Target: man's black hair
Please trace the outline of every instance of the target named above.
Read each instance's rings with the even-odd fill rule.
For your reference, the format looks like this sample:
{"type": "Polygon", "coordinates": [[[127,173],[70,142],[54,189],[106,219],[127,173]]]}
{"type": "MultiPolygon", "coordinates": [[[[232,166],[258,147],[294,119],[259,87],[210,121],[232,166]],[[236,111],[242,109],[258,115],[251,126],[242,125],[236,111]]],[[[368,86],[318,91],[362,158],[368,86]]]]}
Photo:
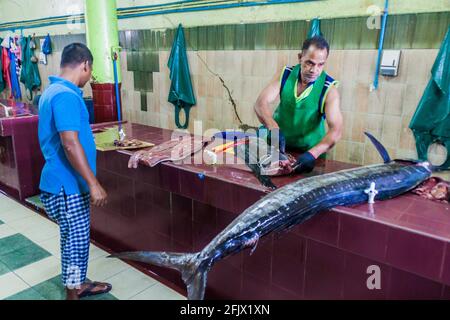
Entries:
{"type": "Polygon", "coordinates": [[[313,37],[308,39],[304,41],[302,48],[302,52],[304,52],[309,49],[310,46],[313,46],[317,48],[322,50],[325,49],[327,50],[327,54],[329,54],[330,48],[329,50],[329,45],[326,39],[321,36],[315,36],[313,37]]]}
{"type": "Polygon", "coordinates": [[[61,68],[68,67],[75,67],[87,61],[91,67],[93,63],[93,57],[91,52],[87,46],[81,43],[73,43],[64,47],[62,54],[60,66],[61,68]]]}

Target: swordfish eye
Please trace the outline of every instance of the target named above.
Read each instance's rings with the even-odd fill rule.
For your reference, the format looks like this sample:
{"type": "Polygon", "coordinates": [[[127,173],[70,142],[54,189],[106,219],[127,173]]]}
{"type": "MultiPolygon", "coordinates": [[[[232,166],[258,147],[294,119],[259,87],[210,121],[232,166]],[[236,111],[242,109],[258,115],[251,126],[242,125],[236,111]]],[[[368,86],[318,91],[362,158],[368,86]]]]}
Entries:
{"type": "Polygon", "coordinates": [[[431,167],[432,167],[431,163],[427,161],[425,161],[418,164],[418,165],[423,167],[429,171],[431,172],[432,171],[431,167]]]}

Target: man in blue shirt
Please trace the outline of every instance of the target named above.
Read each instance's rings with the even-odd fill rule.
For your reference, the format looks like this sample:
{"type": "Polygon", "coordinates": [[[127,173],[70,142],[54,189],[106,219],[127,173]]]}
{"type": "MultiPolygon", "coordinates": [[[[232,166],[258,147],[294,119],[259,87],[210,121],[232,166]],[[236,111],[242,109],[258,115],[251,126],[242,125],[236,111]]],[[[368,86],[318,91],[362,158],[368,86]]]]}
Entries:
{"type": "Polygon", "coordinates": [[[106,204],[107,194],[96,178],[96,149],[93,135],[89,123],[89,115],[83,99],[81,90],[91,77],[93,58],[91,52],[84,44],[74,43],[65,47],[62,53],[61,64],[61,73],[59,77],[53,76],[49,77],[50,84],[39,100],[39,122],[38,133],[41,150],[45,159],[45,164],[41,174],[40,187],[42,192],[41,199],[50,218],[56,221],[60,225],[61,241],[62,280],[66,290],[68,300],[75,300],[85,296],[107,292],[111,290],[111,284],[96,282],[86,282],[90,239],[90,203],[97,206],[102,206],[106,204]]]}

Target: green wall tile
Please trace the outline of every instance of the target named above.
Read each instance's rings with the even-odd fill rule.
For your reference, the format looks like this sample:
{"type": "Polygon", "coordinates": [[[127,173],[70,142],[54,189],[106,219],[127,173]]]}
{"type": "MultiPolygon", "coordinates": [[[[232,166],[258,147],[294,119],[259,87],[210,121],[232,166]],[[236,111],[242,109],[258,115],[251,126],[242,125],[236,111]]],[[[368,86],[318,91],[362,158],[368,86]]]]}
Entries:
{"type": "Polygon", "coordinates": [[[161,43],[161,31],[154,31],[153,30],[152,35],[153,50],[159,50],[161,43]]]}
{"type": "Polygon", "coordinates": [[[253,50],[255,49],[256,37],[256,25],[254,24],[249,24],[245,25],[245,34],[244,49],[247,50],[253,50]]]}
{"type": "Polygon", "coordinates": [[[235,26],[235,30],[234,49],[237,50],[245,50],[245,26],[244,24],[240,24],[235,26]]]}
{"type": "Polygon", "coordinates": [[[144,49],[146,44],[145,43],[144,34],[144,30],[138,30],[138,46],[139,50],[143,50],[144,49]]]}
{"type": "Polygon", "coordinates": [[[208,27],[203,26],[198,28],[198,50],[206,50],[206,49],[208,46],[208,27]]]}
{"type": "Polygon", "coordinates": [[[131,50],[127,50],[126,54],[127,64],[127,70],[130,71],[134,71],[134,67],[133,52],[131,50]]]}
{"type": "Polygon", "coordinates": [[[139,51],[138,54],[139,54],[138,63],[139,64],[138,67],[138,71],[144,72],[145,70],[145,51],[139,51]]]}
{"type": "Polygon", "coordinates": [[[417,22],[417,16],[413,15],[401,15],[397,16],[388,16],[383,47],[391,49],[410,48],[412,47],[415,26],[417,22]]]}
{"type": "Polygon", "coordinates": [[[197,27],[187,28],[188,33],[186,35],[186,44],[189,50],[198,50],[198,29],[197,27]]]}
{"type": "Polygon", "coordinates": [[[359,49],[359,44],[361,33],[361,29],[360,31],[361,26],[357,26],[354,18],[347,18],[343,19],[336,19],[335,21],[334,32],[332,36],[333,42],[333,48],[346,49],[359,49]]]}
{"type": "Polygon", "coordinates": [[[130,31],[131,51],[135,51],[139,50],[138,43],[139,45],[138,32],[137,30],[134,30],[130,31]]]}
{"type": "Polygon", "coordinates": [[[162,37],[165,39],[164,48],[166,50],[170,50],[172,47],[175,35],[176,30],[174,29],[167,29],[165,33],[165,37],[162,37]]]}
{"type": "Polygon", "coordinates": [[[235,46],[235,40],[236,34],[235,30],[236,26],[234,25],[225,25],[223,29],[224,31],[224,50],[232,50],[236,49],[235,46]]]}
{"type": "Polygon", "coordinates": [[[133,72],[134,82],[134,90],[136,91],[140,91],[142,87],[141,84],[141,79],[140,72],[136,71],[133,72]]]}
{"type": "Polygon", "coordinates": [[[279,34],[277,34],[277,27],[276,23],[271,23],[267,26],[266,35],[266,49],[276,49],[277,47],[277,39],[279,36],[279,34]]]}
{"type": "Polygon", "coordinates": [[[205,49],[208,50],[217,50],[217,46],[218,36],[217,27],[215,26],[210,26],[206,28],[206,44],[205,49]]]}
{"type": "Polygon", "coordinates": [[[222,25],[216,26],[217,29],[216,30],[217,37],[216,42],[216,50],[224,50],[225,46],[224,28],[224,26],[222,25]]]}
{"type": "Polygon", "coordinates": [[[141,108],[140,106],[141,111],[145,111],[146,113],[147,109],[147,96],[146,92],[142,91],[140,93],[141,100],[140,98],[141,102],[141,108]]]}
{"type": "Polygon", "coordinates": [[[142,46],[141,50],[152,50],[153,48],[153,44],[152,31],[150,30],[143,30],[143,48],[142,46]]]}
{"type": "Polygon", "coordinates": [[[151,72],[158,72],[160,71],[159,64],[159,53],[158,51],[154,51],[150,53],[151,65],[151,72]]]}
{"type": "MultiPolygon", "coordinates": [[[[293,21],[287,26],[288,38],[288,49],[295,50],[300,50],[303,42],[306,38],[307,34],[307,25],[306,21],[293,21]]],[[[275,49],[277,48],[272,48],[275,49]]]]}
{"type": "Polygon", "coordinates": [[[126,42],[125,33],[124,31],[120,31],[119,34],[119,44],[123,49],[127,49],[126,46],[126,42]]]}
{"type": "Polygon", "coordinates": [[[362,28],[361,33],[361,38],[359,48],[362,49],[376,49],[378,48],[379,36],[379,30],[375,29],[370,29],[366,27],[362,28]]]}
{"type": "MultiPolygon", "coordinates": [[[[286,21],[252,24],[243,24],[208,26],[185,28],[186,43],[188,50],[281,50],[286,49],[299,50],[309,31],[310,21],[286,21]]],[[[439,48],[450,23],[450,12],[443,12],[439,13],[410,14],[402,15],[389,15],[384,45],[385,49],[394,48],[439,48]]],[[[332,49],[377,49],[380,30],[367,28],[367,17],[351,17],[347,18],[325,19],[321,20],[321,31],[329,42],[332,49]]],[[[132,51],[148,51],[171,50],[176,29],[168,29],[164,31],[145,30],[121,32],[121,41],[125,41],[124,47],[132,51]]],[[[141,67],[139,61],[132,61],[129,70],[153,71],[153,67],[149,70],[149,66],[141,67]]],[[[61,46],[69,40],[57,37],[55,41],[61,46]]]]}
{"type": "Polygon", "coordinates": [[[417,23],[416,24],[414,34],[413,48],[417,48],[422,49],[422,48],[439,47],[444,38],[446,32],[450,22],[448,18],[450,13],[427,13],[418,15],[417,23]]]}
{"type": "Polygon", "coordinates": [[[321,31],[323,35],[328,41],[331,48],[336,49],[337,49],[335,46],[335,41],[333,38],[333,37],[335,30],[335,19],[324,19],[326,20],[321,20],[321,31]]]}
{"type": "Polygon", "coordinates": [[[281,25],[282,33],[280,36],[280,50],[285,50],[289,49],[290,45],[290,38],[291,26],[291,22],[282,22],[281,25]]]}
{"type": "Polygon", "coordinates": [[[255,50],[261,50],[266,49],[266,36],[268,25],[266,24],[258,24],[254,27],[256,28],[255,33],[255,50]]]}
{"type": "Polygon", "coordinates": [[[132,32],[129,30],[127,31],[125,31],[125,48],[128,50],[132,51],[132,35],[131,37],[132,32]]]}

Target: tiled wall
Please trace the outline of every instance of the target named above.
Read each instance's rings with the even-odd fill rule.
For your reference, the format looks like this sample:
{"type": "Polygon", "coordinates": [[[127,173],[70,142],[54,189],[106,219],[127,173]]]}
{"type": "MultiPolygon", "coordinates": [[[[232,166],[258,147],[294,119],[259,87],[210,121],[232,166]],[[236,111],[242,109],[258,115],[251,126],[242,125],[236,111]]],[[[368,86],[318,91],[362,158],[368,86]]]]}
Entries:
{"type": "MultiPolygon", "coordinates": [[[[408,126],[430,76],[430,70],[450,20],[450,12],[426,14],[414,14],[390,16],[385,42],[385,49],[402,49],[399,76],[394,78],[381,77],[378,91],[369,92],[375,71],[379,30],[366,29],[366,17],[322,20],[322,31],[329,41],[332,49],[326,68],[327,72],[340,81],[341,107],[345,122],[344,137],[330,153],[331,159],[360,164],[370,164],[380,160],[375,150],[363,135],[364,130],[370,131],[384,143],[393,157],[403,157],[416,158],[414,139],[408,126]]],[[[275,74],[286,64],[296,64],[300,40],[305,38],[309,24],[305,20],[245,25],[231,25],[195,27],[185,29],[191,75],[197,103],[192,109],[189,130],[193,131],[193,120],[202,120],[204,130],[211,128],[224,129],[238,128],[239,123],[226,89],[220,79],[230,91],[239,116],[243,123],[254,126],[259,124],[252,108],[259,93],[275,74]]],[[[175,129],[174,108],[167,100],[170,84],[167,62],[173,40],[175,29],[120,31],[120,44],[124,49],[121,54],[122,80],[122,94],[124,118],[130,121],[164,128],[175,129]]],[[[71,42],[86,42],[81,35],[53,36],[54,54],[48,57],[49,65],[39,67],[44,88],[48,83],[48,75],[57,74],[62,47],[71,42]]],[[[85,96],[91,96],[91,89],[89,85],[84,88],[85,96]]],[[[443,158],[443,151],[436,150],[436,158],[443,158]]]]}
{"type": "MultiPolygon", "coordinates": [[[[344,117],[345,125],[343,138],[336,146],[331,153],[332,158],[341,161],[362,164],[378,163],[380,159],[376,151],[363,135],[363,131],[367,130],[380,138],[389,151],[392,157],[416,158],[414,139],[408,126],[424,90],[429,80],[431,67],[437,55],[438,49],[402,49],[399,76],[394,78],[380,77],[379,89],[371,93],[370,85],[373,81],[377,54],[377,50],[332,50],[326,68],[329,74],[340,80],[341,107],[344,117]]],[[[297,63],[297,50],[210,51],[189,51],[188,56],[197,105],[192,108],[190,126],[192,130],[194,119],[203,120],[203,128],[231,129],[239,126],[226,90],[216,74],[220,75],[231,92],[237,107],[237,112],[244,123],[255,126],[259,123],[252,108],[259,93],[278,70],[286,64],[292,65],[297,63]]],[[[141,92],[135,90],[133,72],[127,70],[126,59],[122,59],[123,85],[122,90],[125,118],[135,122],[171,129],[175,129],[174,116],[174,108],[167,100],[170,84],[168,69],[166,65],[169,51],[159,51],[159,72],[153,72],[153,92],[142,92],[147,98],[147,111],[141,111],[141,92]]],[[[122,52],[122,58],[126,57],[126,52],[122,52]]]]}

